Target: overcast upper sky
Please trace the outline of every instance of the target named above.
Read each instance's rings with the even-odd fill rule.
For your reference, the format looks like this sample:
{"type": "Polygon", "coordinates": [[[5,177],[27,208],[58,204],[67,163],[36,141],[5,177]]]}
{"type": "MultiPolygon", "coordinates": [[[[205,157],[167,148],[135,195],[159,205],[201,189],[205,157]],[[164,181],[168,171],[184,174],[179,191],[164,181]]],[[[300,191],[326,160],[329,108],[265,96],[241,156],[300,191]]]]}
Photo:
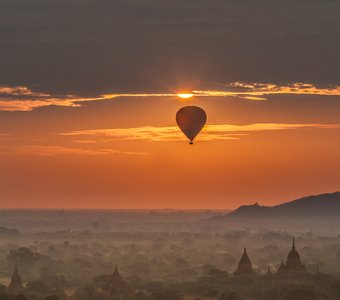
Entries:
{"type": "Polygon", "coordinates": [[[335,0],[71,0],[0,0],[0,207],[131,208],[230,208],[254,202],[272,204],[309,194],[339,190],[340,144],[340,2],[335,0]],[[175,124],[175,112],[184,105],[199,105],[208,113],[208,124],[191,148],[175,124]],[[183,100],[175,95],[182,92],[195,94],[194,98],[183,100]]]}

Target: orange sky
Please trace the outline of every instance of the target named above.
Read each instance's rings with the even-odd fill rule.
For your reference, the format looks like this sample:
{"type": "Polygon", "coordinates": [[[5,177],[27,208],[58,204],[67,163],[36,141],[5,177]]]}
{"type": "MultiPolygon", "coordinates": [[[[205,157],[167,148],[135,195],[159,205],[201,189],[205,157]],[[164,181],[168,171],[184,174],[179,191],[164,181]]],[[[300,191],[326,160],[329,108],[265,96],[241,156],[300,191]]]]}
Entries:
{"type": "Polygon", "coordinates": [[[192,208],[234,208],[240,205],[257,202],[267,205],[271,205],[306,195],[339,190],[340,168],[340,107],[338,87],[317,88],[311,85],[294,85],[286,86],[243,84],[240,88],[239,84],[230,84],[211,95],[198,96],[185,100],[172,95],[175,91],[167,93],[143,95],[94,96],[78,102],[79,97],[38,93],[28,88],[2,87],[2,93],[6,106],[0,106],[0,163],[1,167],[0,182],[1,197],[0,204],[2,208],[192,208]],[[178,109],[186,105],[199,105],[207,111],[208,123],[192,147],[186,139],[176,126],[175,115],[178,109]],[[244,99],[249,96],[263,99],[244,99]]]}
{"type": "Polygon", "coordinates": [[[306,195],[339,190],[340,174],[340,82],[339,53],[340,1],[270,1],[266,0],[246,1],[197,0],[191,1],[170,0],[95,1],[25,0],[23,5],[13,0],[2,0],[0,8],[0,208],[40,207],[49,208],[231,208],[256,202],[271,205],[306,195]],[[175,114],[184,105],[197,105],[205,109],[208,117],[207,125],[192,147],[176,126],[175,114]],[[186,100],[178,98],[176,93],[193,93],[194,97],[186,100]]]}

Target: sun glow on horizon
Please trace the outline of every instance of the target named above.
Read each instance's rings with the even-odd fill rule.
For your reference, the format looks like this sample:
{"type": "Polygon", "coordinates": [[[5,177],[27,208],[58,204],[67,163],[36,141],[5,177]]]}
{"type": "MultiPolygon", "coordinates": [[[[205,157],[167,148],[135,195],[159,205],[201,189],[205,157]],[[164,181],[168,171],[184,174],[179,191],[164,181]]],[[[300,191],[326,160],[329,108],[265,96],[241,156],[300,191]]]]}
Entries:
{"type": "Polygon", "coordinates": [[[189,99],[193,97],[194,95],[195,94],[187,93],[179,93],[181,94],[177,94],[177,96],[183,99],[189,99]]]}

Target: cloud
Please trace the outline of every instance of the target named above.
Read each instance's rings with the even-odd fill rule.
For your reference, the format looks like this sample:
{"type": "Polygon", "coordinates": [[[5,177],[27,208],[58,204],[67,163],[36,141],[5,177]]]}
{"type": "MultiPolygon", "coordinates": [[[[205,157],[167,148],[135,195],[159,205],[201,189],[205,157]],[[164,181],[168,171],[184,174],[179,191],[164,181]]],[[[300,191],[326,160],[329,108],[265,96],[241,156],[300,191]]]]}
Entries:
{"type": "Polygon", "coordinates": [[[123,94],[108,94],[100,95],[97,97],[81,97],[74,95],[54,95],[46,93],[36,92],[27,87],[21,86],[12,87],[4,86],[0,86],[0,111],[30,111],[34,109],[53,105],[57,106],[80,107],[82,102],[110,100],[120,97],[142,97],[140,98],[149,97],[176,97],[177,95],[173,93],[143,93],[133,94],[129,93],[123,94]]]}
{"type": "Polygon", "coordinates": [[[0,86],[0,93],[1,97],[6,96],[34,96],[39,97],[50,96],[50,95],[43,93],[34,92],[28,88],[23,86],[9,87],[0,86]]]}
{"type": "MultiPolygon", "coordinates": [[[[98,140],[110,142],[114,140],[123,140],[127,141],[132,140],[140,140],[158,142],[183,140],[183,135],[176,126],[162,127],[145,126],[145,127],[126,128],[114,129],[107,129],[85,130],[62,133],[65,136],[76,136],[78,142],[80,141],[79,137],[84,136],[87,142],[90,136],[91,137],[98,140]]],[[[203,141],[224,140],[233,140],[238,139],[253,132],[285,130],[304,129],[340,129],[340,124],[287,124],[265,123],[256,123],[258,124],[236,125],[223,124],[215,125],[206,125],[198,138],[203,141]]]]}
{"type": "Polygon", "coordinates": [[[116,154],[139,155],[145,155],[148,153],[142,152],[135,152],[123,151],[112,149],[88,149],[72,147],[53,146],[39,145],[21,145],[17,146],[0,146],[0,155],[18,155],[41,156],[45,156],[68,155],[103,155],[116,154]]]}
{"type": "Polygon", "coordinates": [[[27,87],[21,86],[12,87],[4,86],[0,86],[0,111],[30,111],[36,108],[49,106],[53,105],[60,106],[80,107],[80,102],[89,101],[104,100],[106,97],[94,98],[86,98],[78,97],[74,95],[53,95],[46,93],[36,92],[27,87]]]}
{"type": "Polygon", "coordinates": [[[334,85],[329,86],[321,88],[316,86],[312,84],[304,83],[295,83],[284,85],[279,85],[271,83],[252,83],[236,82],[234,83],[229,83],[223,85],[221,90],[196,90],[192,92],[197,96],[207,96],[220,97],[233,96],[249,100],[266,100],[266,98],[261,96],[275,95],[279,94],[283,94],[290,95],[288,94],[301,95],[310,95],[333,96],[340,96],[340,86],[334,85]]]}
{"type": "MultiPolygon", "coordinates": [[[[177,126],[166,126],[162,127],[152,126],[144,126],[142,127],[120,128],[84,130],[65,132],[57,135],[63,139],[51,145],[46,145],[43,138],[35,141],[40,144],[29,144],[28,140],[32,142],[32,136],[21,136],[19,137],[11,135],[10,144],[0,145],[0,155],[47,156],[79,156],[83,155],[87,156],[110,155],[122,154],[125,155],[148,155],[148,152],[130,151],[120,150],[111,148],[113,142],[120,141],[170,142],[182,141],[186,139],[177,126]]],[[[203,129],[198,138],[201,141],[237,140],[256,132],[289,130],[314,129],[340,129],[340,124],[294,124],[272,123],[253,123],[255,124],[238,125],[222,124],[206,125],[203,129]]],[[[51,140],[51,136],[49,134],[46,141],[51,140]]],[[[8,134],[4,133],[4,137],[9,136],[8,134]]],[[[6,140],[2,139],[3,143],[6,140]]]]}
{"type": "MultiPolygon", "coordinates": [[[[112,93],[100,95],[96,97],[81,97],[74,95],[53,95],[48,93],[36,92],[27,87],[21,86],[14,87],[0,86],[0,111],[30,111],[40,107],[55,106],[80,107],[83,102],[111,100],[116,98],[129,97],[141,98],[152,97],[174,97],[180,101],[183,101],[176,93],[112,93]]],[[[282,94],[336,96],[340,96],[340,86],[334,85],[322,88],[314,86],[313,84],[299,83],[295,83],[284,85],[278,85],[271,83],[250,83],[237,82],[225,84],[218,87],[221,89],[207,90],[196,90],[192,91],[193,97],[233,97],[247,100],[256,101],[267,100],[266,96],[282,94]]],[[[188,98],[185,101],[190,101],[188,98]]]]}
{"type": "MultiPolygon", "coordinates": [[[[156,141],[176,141],[183,140],[183,135],[178,128],[174,126],[164,127],[158,127],[146,126],[144,127],[112,129],[84,130],[65,133],[61,135],[70,136],[82,136],[98,138],[102,140],[103,139],[109,142],[113,140],[133,140],[156,141]]],[[[216,132],[209,131],[210,125],[204,130],[200,136],[200,140],[209,140],[218,139],[222,140],[231,139],[237,139],[239,135],[232,135],[225,132],[216,132]]]]}

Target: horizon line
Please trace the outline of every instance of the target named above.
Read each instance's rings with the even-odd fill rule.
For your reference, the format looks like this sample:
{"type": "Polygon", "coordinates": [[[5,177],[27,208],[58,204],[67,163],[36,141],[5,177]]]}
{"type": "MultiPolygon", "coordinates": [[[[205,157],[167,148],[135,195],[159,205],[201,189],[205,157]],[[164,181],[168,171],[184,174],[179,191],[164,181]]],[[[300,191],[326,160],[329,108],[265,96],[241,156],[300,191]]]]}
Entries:
{"type": "Polygon", "coordinates": [[[73,207],[69,208],[61,207],[53,207],[49,208],[43,207],[0,207],[0,211],[11,211],[15,210],[20,211],[26,210],[26,211],[30,210],[41,211],[232,211],[237,209],[243,206],[251,206],[257,204],[264,207],[273,207],[285,204],[306,198],[311,197],[315,197],[325,195],[340,193],[339,189],[336,191],[332,191],[322,193],[302,195],[292,200],[286,200],[275,204],[269,205],[262,205],[257,202],[248,204],[244,204],[231,208],[205,208],[207,207],[199,208],[173,208],[169,207],[163,208],[129,208],[81,208],[73,207]]]}

